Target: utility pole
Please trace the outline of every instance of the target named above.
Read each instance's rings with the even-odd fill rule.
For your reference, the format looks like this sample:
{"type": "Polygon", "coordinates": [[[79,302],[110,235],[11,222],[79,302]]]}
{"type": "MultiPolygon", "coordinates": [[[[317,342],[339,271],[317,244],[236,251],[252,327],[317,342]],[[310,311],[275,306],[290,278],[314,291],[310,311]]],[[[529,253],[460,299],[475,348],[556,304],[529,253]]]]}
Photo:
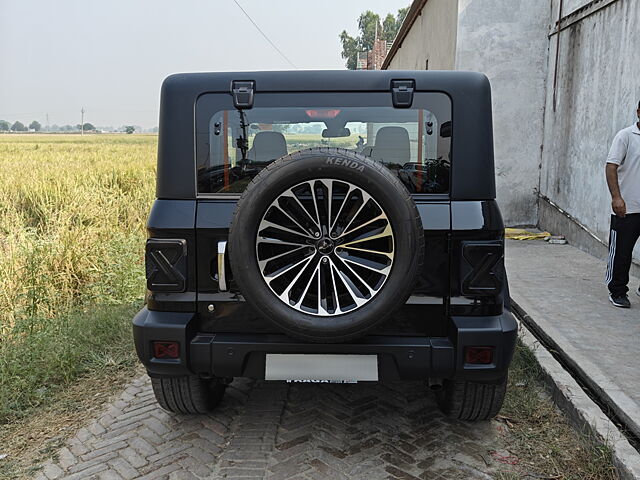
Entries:
{"type": "Polygon", "coordinates": [[[84,133],[84,115],[85,111],[83,106],[81,109],[81,135],[85,134],[84,133]]]}
{"type": "Polygon", "coordinates": [[[376,46],[377,41],[378,29],[378,24],[376,21],[374,38],[372,51],[373,63],[373,70],[377,70],[376,46]]]}

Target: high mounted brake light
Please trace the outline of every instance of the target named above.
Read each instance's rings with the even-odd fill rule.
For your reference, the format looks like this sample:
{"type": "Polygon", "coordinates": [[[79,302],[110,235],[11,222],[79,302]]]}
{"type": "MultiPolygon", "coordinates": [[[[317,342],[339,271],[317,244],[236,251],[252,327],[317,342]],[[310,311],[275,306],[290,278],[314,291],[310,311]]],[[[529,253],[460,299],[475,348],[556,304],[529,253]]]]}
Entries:
{"type": "Polygon", "coordinates": [[[331,119],[337,117],[341,110],[339,109],[329,109],[325,110],[305,110],[305,111],[309,118],[321,120],[322,119],[331,119]]]}

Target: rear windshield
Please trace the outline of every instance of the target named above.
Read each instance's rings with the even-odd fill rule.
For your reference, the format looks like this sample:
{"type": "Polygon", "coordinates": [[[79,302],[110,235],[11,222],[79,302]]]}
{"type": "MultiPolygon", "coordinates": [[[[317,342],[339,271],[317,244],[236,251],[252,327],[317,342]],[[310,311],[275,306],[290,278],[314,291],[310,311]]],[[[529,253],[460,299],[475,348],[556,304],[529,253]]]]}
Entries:
{"type": "Polygon", "coordinates": [[[198,130],[206,134],[207,141],[200,141],[198,147],[197,183],[199,193],[241,193],[254,176],[274,160],[297,151],[315,147],[338,147],[357,152],[383,164],[398,177],[412,194],[441,194],[449,192],[451,112],[450,100],[442,93],[419,93],[414,96],[413,108],[407,109],[392,108],[389,93],[370,94],[315,94],[313,103],[300,102],[306,98],[301,94],[279,95],[288,99],[280,102],[259,102],[270,94],[256,95],[254,107],[248,110],[222,109],[200,117],[209,121],[205,129],[201,124],[198,130]],[[359,96],[366,96],[366,103],[359,96]],[[272,103],[278,106],[267,106],[272,103]]]}

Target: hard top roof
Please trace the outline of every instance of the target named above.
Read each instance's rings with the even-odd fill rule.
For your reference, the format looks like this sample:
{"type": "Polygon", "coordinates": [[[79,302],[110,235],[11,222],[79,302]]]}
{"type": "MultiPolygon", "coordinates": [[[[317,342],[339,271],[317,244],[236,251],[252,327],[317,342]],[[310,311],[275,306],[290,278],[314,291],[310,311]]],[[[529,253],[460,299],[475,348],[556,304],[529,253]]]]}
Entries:
{"type": "Polygon", "coordinates": [[[389,91],[392,80],[414,79],[418,91],[442,91],[454,96],[459,93],[474,91],[479,93],[489,88],[488,78],[482,73],[462,71],[368,70],[298,70],[292,71],[228,72],[204,73],[180,73],[171,75],[164,80],[163,89],[180,90],[184,93],[189,92],[196,95],[208,92],[230,92],[231,81],[254,80],[256,92],[303,91],[389,91]]]}
{"type": "Polygon", "coordinates": [[[480,73],[456,71],[341,71],[289,71],[186,73],[171,75],[163,83],[161,97],[157,190],[157,198],[187,199],[196,197],[195,184],[195,143],[196,129],[200,128],[198,135],[207,135],[207,127],[200,126],[195,114],[198,98],[207,93],[215,93],[228,104],[231,100],[231,86],[233,81],[255,81],[255,94],[259,95],[263,92],[364,92],[391,92],[391,80],[414,80],[416,91],[443,92],[450,96],[452,109],[452,165],[450,199],[495,199],[491,89],[488,78],[480,73]]]}

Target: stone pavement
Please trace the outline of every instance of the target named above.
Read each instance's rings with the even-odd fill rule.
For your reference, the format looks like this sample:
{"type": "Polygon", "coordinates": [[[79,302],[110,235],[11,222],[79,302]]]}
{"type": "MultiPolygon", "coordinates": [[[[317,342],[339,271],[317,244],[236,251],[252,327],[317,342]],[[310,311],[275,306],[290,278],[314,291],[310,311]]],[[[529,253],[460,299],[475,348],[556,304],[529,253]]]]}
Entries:
{"type": "Polygon", "coordinates": [[[147,376],[136,379],[108,408],[100,418],[78,432],[59,453],[57,459],[46,464],[36,478],[99,479],[192,479],[203,478],[228,479],[303,480],[321,479],[370,480],[393,478],[408,480],[427,479],[489,479],[501,467],[494,459],[504,427],[496,421],[468,424],[448,420],[439,413],[432,397],[421,383],[335,385],[331,384],[303,384],[269,383],[238,379],[229,387],[219,408],[207,416],[184,416],[168,414],[156,405],[147,376]]]}
{"type": "Polygon", "coordinates": [[[640,436],[640,364],[639,360],[640,332],[640,298],[635,293],[640,281],[632,277],[629,285],[632,308],[627,310],[614,307],[609,303],[604,278],[606,263],[569,245],[551,245],[541,240],[529,241],[507,240],[506,261],[511,295],[514,300],[530,317],[540,330],[554,342],[557,348],[570,365],[583,373],[590,388],[606,399],[612,409],[636,435],[640,436]]]}
{"type": "MultiPolygon", "coordinates": [[[[270,383],[238,379],[231,384],[220,407],[207,416],[184,416],[168,414],[157,406],[147,376],[136,379],[94,422],[80,430],[39,473],[37,479],[162,479],[210,478],[279,480],[326,479],[372,480],[381,479],[490,479],[505,468],[495,460],[504,442],[503,425],[495,421],[472,424],[451,421],[438,412],[433,397],[421,383],[336,385],[270,383]]],[[[620,310],[609,305],[603,281],[605,263],[567,245],[550,245],[543,241],[507,242],[507,263],[512,297],[536,322],[632,423],[640,424],[640,370],[637,366],[636,346],[640,337],[640,298],[632,295],[632,310],[620,310]]],[[[635,291],[639,282],[635,278],[630,285],[635,291]]]]}

